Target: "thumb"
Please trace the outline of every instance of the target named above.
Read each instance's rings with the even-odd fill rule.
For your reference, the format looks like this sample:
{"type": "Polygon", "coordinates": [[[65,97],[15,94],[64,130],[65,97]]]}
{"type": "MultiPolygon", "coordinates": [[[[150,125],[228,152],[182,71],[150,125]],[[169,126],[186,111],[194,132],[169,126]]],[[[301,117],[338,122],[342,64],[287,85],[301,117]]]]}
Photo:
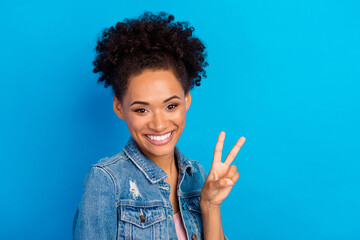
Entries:
{"type": "Polygon", "coordinates": [[[229,187],[234,185],[234,183],[231,179],[225,178],[223,178],[212,182],[211,187],[214,188],[224,188],[229,187]]]}

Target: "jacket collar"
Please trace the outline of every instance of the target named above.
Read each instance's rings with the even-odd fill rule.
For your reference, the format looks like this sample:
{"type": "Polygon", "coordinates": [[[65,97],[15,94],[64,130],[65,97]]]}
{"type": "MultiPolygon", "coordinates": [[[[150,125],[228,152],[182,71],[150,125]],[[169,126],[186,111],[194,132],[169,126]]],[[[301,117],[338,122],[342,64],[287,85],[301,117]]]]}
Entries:
{"type": "MultiPolygon", "coordinates": [[[[133,162],[146,177],[151,183],[156,183],[162,180],[165,180],[168,176],[158,165],[144,155],[143,155],[138,146],[135,140],[131,136],[124,148],[124,151],[132,162],[133,162]]],[[[175,147],[175,157],[176,157],[179,169],[179,175],[184,173],[186,171],[191,177],[193,170],[193,168],[190,162],[181,152],[178,147],[175,147]]]]}

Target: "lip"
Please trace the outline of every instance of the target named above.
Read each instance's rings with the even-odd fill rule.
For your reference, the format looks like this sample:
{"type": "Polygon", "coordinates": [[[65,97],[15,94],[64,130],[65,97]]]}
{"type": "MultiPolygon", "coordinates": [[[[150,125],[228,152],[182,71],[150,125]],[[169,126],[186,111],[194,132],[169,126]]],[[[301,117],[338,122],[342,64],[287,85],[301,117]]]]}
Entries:
{"type": "MultiPolygon", "coordinates": [[[[174,131],[171,131],[171,132],[170,136],[166,139],[157,141],[155,140],[150,139],[146,134],[145,137],[150,143],[151,143],[158,146],[164,145],[171,141],[171,140],[173,136],[174,131]]],[[[150,134],[148,134],[150,135],[157,136],[161,136],[165,134],[150,134]]],[[[168,133],[164,133],[166,134],[168,133]]]]}

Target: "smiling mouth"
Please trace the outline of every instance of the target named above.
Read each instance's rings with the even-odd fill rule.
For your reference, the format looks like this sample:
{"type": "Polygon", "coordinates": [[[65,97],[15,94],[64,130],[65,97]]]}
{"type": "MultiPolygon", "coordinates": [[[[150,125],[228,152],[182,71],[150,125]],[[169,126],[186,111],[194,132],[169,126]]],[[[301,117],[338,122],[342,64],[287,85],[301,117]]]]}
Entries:
{"type": "Polygon", "coordinates": [[[148,140],[152,143],[156,145],[162,145],[168,143],[171,139],[173,135],[173,131],[170,132],[162,135],[153,135],[147,134],[145,135],[148,140]]]}

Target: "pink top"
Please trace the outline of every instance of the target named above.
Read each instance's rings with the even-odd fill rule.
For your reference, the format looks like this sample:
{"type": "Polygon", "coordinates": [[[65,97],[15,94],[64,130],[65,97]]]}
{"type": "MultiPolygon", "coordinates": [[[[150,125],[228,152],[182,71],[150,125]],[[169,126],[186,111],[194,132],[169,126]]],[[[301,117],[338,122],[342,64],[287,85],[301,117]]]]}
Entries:
{"type": "Polygon", "coordinates": [[[173,214],[175,226],[178,239],[179,240],[187,240],[186,231],[184,227],[184,226],[180,212],[179,210],[179,212],[174,215],[173,214]]]}

